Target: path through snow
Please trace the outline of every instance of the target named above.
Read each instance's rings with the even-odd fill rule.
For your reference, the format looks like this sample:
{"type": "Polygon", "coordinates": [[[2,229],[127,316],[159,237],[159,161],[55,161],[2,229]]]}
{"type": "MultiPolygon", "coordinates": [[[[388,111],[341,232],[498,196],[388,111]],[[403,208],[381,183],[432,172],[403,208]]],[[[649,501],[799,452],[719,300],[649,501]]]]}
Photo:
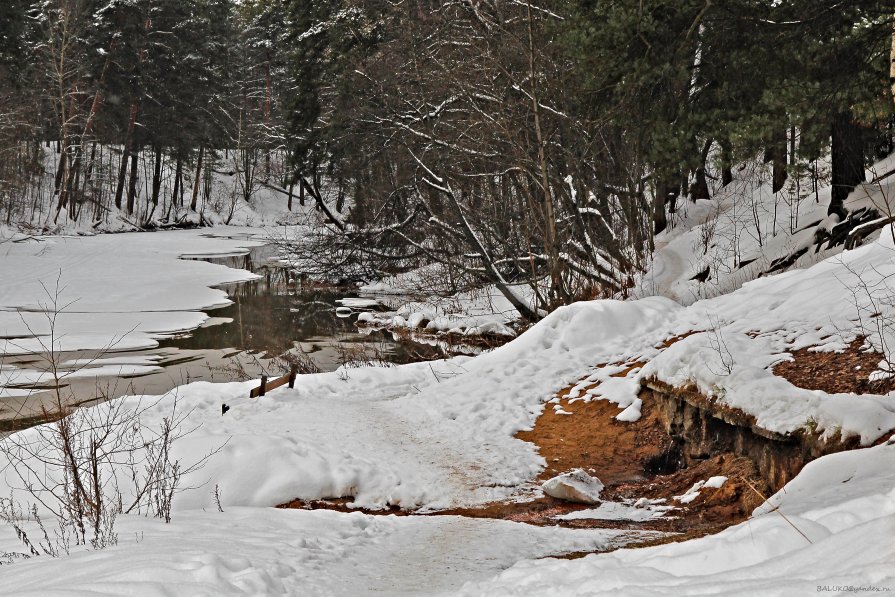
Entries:
{"type": "MultiPolygon", "coordinates": [[[[219,596],[228,595],[358,595],[433,595],[457,589],[468,580],[485,580],[523,558],[537,558],[562,552],[606,548],[623,540],[624,532],[609,530],[577,530],[537,527],[514,522],[446,517],[405,517],[290,510],[228,508],[223,512],[197,512],[166,525],[158,521],[127,517],[121,522],[119,545],[100,552],[80,552],[64,558],[38,558],[3,567],[2,580],[5,595],[117,596],[122,594],[219,596]]],[[[2,548],[12,547],[4,540],[2,548]]]]}

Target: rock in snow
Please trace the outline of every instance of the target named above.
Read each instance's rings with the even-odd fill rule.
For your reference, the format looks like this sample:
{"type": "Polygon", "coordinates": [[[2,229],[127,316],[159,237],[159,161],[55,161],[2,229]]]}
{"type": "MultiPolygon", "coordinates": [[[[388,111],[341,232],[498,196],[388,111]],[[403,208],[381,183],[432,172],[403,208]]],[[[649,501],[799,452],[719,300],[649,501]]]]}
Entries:
{"type": "Polygon", "coordinates": [[[599,495],[605,485],[597,478],[591,476],[582,469],[574,469],[550,479],[543,484],[542,488],[545,494],[558,499],[589,504],[600,504],[599,495]]]}

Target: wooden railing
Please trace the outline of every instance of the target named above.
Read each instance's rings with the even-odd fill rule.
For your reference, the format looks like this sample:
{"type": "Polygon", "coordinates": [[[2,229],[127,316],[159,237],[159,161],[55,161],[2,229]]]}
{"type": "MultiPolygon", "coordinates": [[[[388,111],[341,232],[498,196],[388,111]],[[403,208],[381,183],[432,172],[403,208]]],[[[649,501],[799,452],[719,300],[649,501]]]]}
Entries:
{"type": "Polygon", "coordinates": [[[297,367],[293,365],[291,368],[289,373],[271,381],[268,381],[268,377],[264,374],[261,378],[260,385],[250,391],[250,398],[255,398],[264,396],[266,392],[282,386],[288,383],[289,388],[294,388],[295,380],[297,376],[297,367]]]}

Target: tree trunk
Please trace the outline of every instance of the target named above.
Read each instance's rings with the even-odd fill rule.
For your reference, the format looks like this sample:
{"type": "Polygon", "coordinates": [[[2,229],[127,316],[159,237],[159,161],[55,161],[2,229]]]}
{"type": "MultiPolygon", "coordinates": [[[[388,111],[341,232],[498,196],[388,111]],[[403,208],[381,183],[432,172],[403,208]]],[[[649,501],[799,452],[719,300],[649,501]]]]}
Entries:
{"type": "Polygon", "coordinates": [[[659,179],[656,182],[653,205],[653,213],[654,235],[657,235],[666,229],[667,225],[667,219],[665,209],[666,198],[668,194],[663,180],[659,179]]]}
{"type": "Polygon", "coordinates": [[[666,206],[668,206],[667,212],[673,214],[676,212],[676,203],[681,193],[681,172],[677,171],[656,178],[656,183],[653,212],[654,234],[658,234],[668,226],[668,221],[666,213],[666,206]]]}
{"type": "Polygon", "coordinates": [[[194,175],[194,181],[190,209],[191,211],[195,212],[196,210],[198,200],[200,183],[203,159],[204,159],[204,145],[200,145],[198,155],[197,164],[194,175]]]}
{"type": "Polygon", "coordinates": [[[344,208],[345,198],[345,194],[344,190],[343,181],[339,180],[338,184],[338,188],[337,199],[335,208],[338,213],[342,213],[344,208]]]}
{"type": "Polygon", "coordinates": [[[122,154],[118,173],[115,197],[115,207],[120,210],[122,206],[122,200],[125,186],[129,157],[126,147],[122,154]]]}
{"type": "Polygon", "coordinates": [[[62,176],[58,189],[58,199],[56,213],[54,220],[56,222],[62,209],[67,209],[69,197],[71,191],[72,179],[72,159],[69,155],[71,152],[71,146],[65,146],[60,161],[62,165],[60,172],[62,176]]]}
{"type": "Polygon", "coordinates": [[[208,165],[205,169],[203,177],[203,202],[204,200],[203,210],[204,212],[204,205],[210,201],[212,186],[213,179],[212,178],[212,165],[208,165]]]}
{"type": "Polygon", "coordinates": [[[707,138],[700,156],[700,164],[695,173],[695,180],[690,190],[691,200],[695,201],[699,199],[710,199],[710,193],[706,176],[706,162],[713,140],[707,138]]]}
{"type": "Polygon", "coordinates": [[[79,199],[78,194],[80,186],[81,171],[83,159],[83,153],[82,146],[78,145],[73,165],[73,177],[71,171],[68,175],[68,179],[65,191],[66,195],[66,201],[69,205],[69,213],[70,217],[73,221],[77,221],[78,217],[78,207],[79,199]]]}
{"type": "Polygon", "coordinates": [[[90,156],[85,173],[84,179],[79,192],[79,195],[81,203],[81,209],[83,209],[83,201],[88,195],[88,189],[92,176],[94,166],[96,159],[97,143],[93,141],[90,156]]]}
{"type": "Polygon", "coordinates": [[[788,176],[787,169],[787,146],[786,129],[782,127],[776,131],[770,147],[765,151],[770,153],[773,164],[772,172],[772,192],[777,193],[782,189],[788,176]]]}
{"type": "Polygon", "coordinates": [[[86,172],[85,179],[85,189],[87,184],[91,181],[93,170],[95,164],[96,158],[97,143],[94,141],[91,147],[91,153],[90,158],[86,172]]]}
{"type": "Polygon", "coordinates": [[[178,194],[180,194],[178,203],[182,208],[183,201],[182,188],[182,159],[179,154],[176,160],[175,173],[174,186],[171,199],[172,206],[178,199],[178,194]]]}
{"type": "Polygon", "coordinates": [[[845,217],[844,201],[857,185],[865,181],[864,168],[863,143],[861,129],[854,121],[851,112],[844,112],[836,115],[832,124],[832,193],[828,214],[838,214],[841,219],[845,217]]]}
{"type": "Polygon", "coordinates": [[[115,204],[117,209],[121,209],[122,199],[124,188],[127,161],[132,151],[133,137],[138,112],[138,108],[136,104],[131,104],[129,114],[128,125],[124,142],[121,168],[119,172],[118,184],[116,188],[115,204]]]}
{"type": "MultiPolygon", "coordinates": [[[[305,191],[314,198],[317,209],[323,211],[328,220],[341,231],[345,231],[345,223],[333,213],[323,199],[319,191],[319,186],[312,186],[305,177],[300,177],[298,181],[305,191]]],[[[315,184],[319,179],[315,174],[315,184]]]]}
{"type": "Polygon", "coordinates": [[[725,187],[733,181],[732,168],[733,154],[730,141],[725,139],[720,142],[721,150],[722,187],[723,185],[725,187]]]}
{"type": "Polygon", "coordinates": [[[540,119],[540,107],[536,85],[534,38],[532,9],[531,0],[527,1],[528,47],[528,59],[529,73],[532,86],[530,93],[532,104],[533,121],[537,143],[538,165],[542,198],[544,231],[544,250],[549,262],[549,271],[551,280],[550,295],[551,300],[557,302],[565,298],[565,292],[562,273],[563,268],[560,259],[560,252],[558,244],[558,234],[553,194],[548,174],[545,151],[545,141],[540,119]]]}
{"type": "Polygon", "coordinates": [[[60,156],[57,169],[55,176],[54,191],[58,193],[62,184],[63,174],[66,164],[66,155],[67,155],[64,151],[60,156]]]}
{"type": "Polygon", "coordinates": [[[127,201],[127,214],[133,214],[135,202],[136,188],[138,177],[138,167],[139,149],[131,153],[131,168],[128,188],[127,201]]]}
{"type": "Polygon", "coordinates": [[[891,37],[890,56],[890,67],[889,71],[890,75],[890,87],[892,98],[895,101],[895,22],[893,22],[893,32],[891,37]]]}
{"type": "Polygon", "coordinates": [[[152,194],[151,201],[154,206],[158,205],[161,183],[162,155],[162,149],[158,146],[154,148],[155,160],[152,185],[152,194]]]}

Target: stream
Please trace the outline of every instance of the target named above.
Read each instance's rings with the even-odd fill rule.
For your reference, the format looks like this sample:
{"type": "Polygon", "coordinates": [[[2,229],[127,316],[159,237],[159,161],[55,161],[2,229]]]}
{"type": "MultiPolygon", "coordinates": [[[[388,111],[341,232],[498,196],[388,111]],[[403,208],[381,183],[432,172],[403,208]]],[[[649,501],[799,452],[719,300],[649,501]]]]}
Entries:
{"type": "MultiPolygon", "coordinates": [[[[197,381],[224,382],[257,379],[263,374],[275,376],[288,370],[289,364],[279,356],[288,353],[298,360],[301,372],[332,371],[344,364],[372,363],[379,365],[399,364],[434,358],[440,355],[439,348],[394,338],[389,332],[369,330],[362,332],[356,327],[357,314],[363,310],[385,309],[374,300],[354,301],[351,310],[339,304],[340,299],[358,299],[354,293],[329,287],[296,284],[290,279],[289,270],[277,260],[273,246],[266,245],[250,249],[247,254],[207,257],[192,255],[183,259],[199,260],[254,272],[259,278],[246,282],[217,286],[226,291],[233,304],[206,312],[210,318],[198,329],[161,338],[157,348],[101,354],[106,372],[80,376],[94,366],[90,361],[97,358],[96,351],[74,351],[57,354],[58,361],[87,363],[86,368],[63,381],[61,393],[68,404],[90,404],[100,398],[112,398],[123,395],[160,395],[180,385],[197,381]],[[144,369],[130,373],[124,368],[135,364],[144,369]],[[116,374],[108,370],[109,366],[121,368],[116,374]]],[[[8,385],[0,407],[0,432],[26,428],[42,421],[41,409],[53,403],[52,382],[8,385]]],[[[43,371],[48,369],[48,360],[38,353],[6,358],[7,365],[43,371]]]]}

